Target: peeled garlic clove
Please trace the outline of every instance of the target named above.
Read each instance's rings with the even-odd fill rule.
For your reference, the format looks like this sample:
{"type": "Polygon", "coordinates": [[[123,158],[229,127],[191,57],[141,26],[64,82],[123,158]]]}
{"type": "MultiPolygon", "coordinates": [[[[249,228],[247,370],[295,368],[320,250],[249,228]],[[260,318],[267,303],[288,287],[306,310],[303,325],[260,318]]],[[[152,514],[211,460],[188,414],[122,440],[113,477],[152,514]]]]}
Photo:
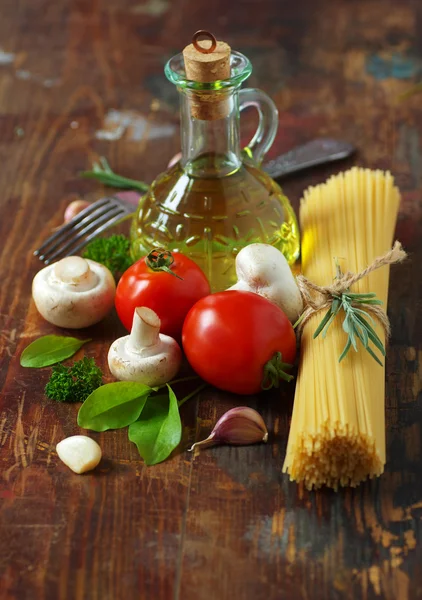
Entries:
{"type": "Polygon", "coordinates": [[[262,442],[267,442],[268,438],[268,432],[265,424],[260,414],[256,411],[248,407],[237,407],[225,413],[218,421],[208,438],[200,442],[195,443],[190,449],[190,451],[219,444],[242,445],[247,445],[262,442]]]}
{"type": "Polygon", "coordinates": [[[102,455],[101,449],[97,442],[86,436],[77,435],[66,438],[57,444],[56,449],[59,458],[73,471],[78,474],[94,469],[100,462],[102,455]]]}

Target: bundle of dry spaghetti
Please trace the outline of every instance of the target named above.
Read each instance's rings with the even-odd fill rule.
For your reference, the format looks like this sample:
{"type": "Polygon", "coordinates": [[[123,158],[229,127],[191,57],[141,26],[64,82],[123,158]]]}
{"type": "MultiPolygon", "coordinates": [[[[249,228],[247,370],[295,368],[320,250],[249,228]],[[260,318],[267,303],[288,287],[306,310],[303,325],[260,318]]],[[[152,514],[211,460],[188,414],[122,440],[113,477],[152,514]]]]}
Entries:
{"type": "MultiPolygon", "coordinates": [[[[308,489],[325,485],[336,489],[340,486],[355,486],[368,477],[380,475],[385,465],[384,367],[379,365],[361,344],[356,353],[352,348],[342,362],[338,362],[347,340],[340,315],[334,319],[325,336],[312,337],[328,309],[324,309],[310,316],[303,328],[300,362],[287,450],[283,471],[289,474],[291,480],[304,483],[308,489]]],[[[399,192],[390,173],[354,168],[329,179],[326,183],[306,190],[301,203],[300,214],[302,233],[302,272],[307,279],[320,286],[330,286],[336,274],[336,259],[343,272],[357,273],[391,249],[400,198],[399,192]]],[[[365,276],[352,286],[351,291],[358,293],[374,293],[383,302],[382,309],[386,312],[389,275],[389,266],[383,266],[365,276]]],[[[374,329],[384,344],[385,334],[378,320],[374,320],[374,329]]]]}

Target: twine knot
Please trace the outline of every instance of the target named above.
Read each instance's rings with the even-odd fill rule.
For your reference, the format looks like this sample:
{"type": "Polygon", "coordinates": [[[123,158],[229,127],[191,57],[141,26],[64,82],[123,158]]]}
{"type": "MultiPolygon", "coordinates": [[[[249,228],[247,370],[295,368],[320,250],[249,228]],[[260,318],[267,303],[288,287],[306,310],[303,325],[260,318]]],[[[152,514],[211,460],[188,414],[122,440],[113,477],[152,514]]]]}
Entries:
{"type": "MultiPolygon", "coordinates": [[[[298,328],[301,332],[304,326],[312,315],[326,308],[330,308],[334,299],[341,298],[342,294],[347,292],[351,286],[371,273],[381,267],[402,262],[407,256],[400,242],[396,241],[392,249],[382,256],[376,258],[371,264],[361,271],[357,273],[347,272],[342,274],[339,269],[337,275],[332,284],[327,286],[319,286],[302,275],[297,276],[297,283],[303,298],[305,309],[298,321],[298,328]]],[[[365,310],[379,321],[382,326],[387,338],[390,334],[390,327],[389,320],[384,310],[377,305],[369,304],[364,303],[365,310]]]]}

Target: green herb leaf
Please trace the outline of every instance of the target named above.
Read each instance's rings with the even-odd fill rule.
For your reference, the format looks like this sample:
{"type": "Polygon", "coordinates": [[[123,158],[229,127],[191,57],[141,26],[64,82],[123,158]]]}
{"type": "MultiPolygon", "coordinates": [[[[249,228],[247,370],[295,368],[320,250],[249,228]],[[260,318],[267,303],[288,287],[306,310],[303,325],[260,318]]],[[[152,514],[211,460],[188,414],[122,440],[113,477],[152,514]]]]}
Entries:
{"type": "Polygon", "coordinates": [[[346,297],[354,300],[366,298],[375,298],[376,294],[371,292],[369,293],[358,293],[346,292],[342,295],[346,297]]]}
{"type": "Polygon", "coordinates": [[[325,338],[327,334],[329,328],[331,324],[335,318],[342,307],[342,304],[340,299],[338,298],[334,298],[332,303],[331,310],[331,315],[327,323],[324,331],[323,332],[323,338],[325,338]]]}
{"type": "Polygon", "coordinates": [[[147,465],[152,465],[164,461],[179,444],[181,439],[182,429],[177,400],[175,394],[169,385],[168,388],[168,394],[160,394],[149,398],[148,402],[139,419],[129,427],[129,440],[135,443],[141,456],[147,465]]]}
{"type": "Polygon", "coordinates": [[[356,334],[358,338],[367,350],[369,342],[369,338],[366,330],[357,323],[356,324],[356,334]]]}
{"type": "Polygon", "coordinates": [[[344,359],[348,352],[351,347],[351,341],[349,337],[344,348],[339,358],[339,362],[340,362],[344,359]]]}
{"type": "Polygon", "coordinates": [[[83,253],[83,257],[89,259],[93,260],[106,266],[112,272],[116,279],[134,263],[130,255],[130,241],[124,234],[114,234],[108,237],[98,238],[90,242],[86,247],[83,253]]]}
{"type": "Polygon", "coordinates": [[[357,344],[355,334],[355,330],[352,316],[349,310],[347,305],[343,307],[346,313],[346,316],[343,322],[343,330],[348,334],[351,344],[357,353],[357,344]]]}
{"type": "Polygon", "coordinates": [[[85,402],[79,410],[77,422],[79,426],[88,429],[101,432],[110,429],[116,429],[126,427],[138,419],[149,396],[153,391],[151,387],[135,382],[123,381],[107,384],[96,390],[87,398],[85,402]]]}
{"type": "Polygon", "coordinates": [[[327,327],[332,316],[332,305],[328,310],[324,317],[321,321],[318,327],[315,331],[313,337],[314,339],[318,337],[323,330],[327,327]]]}
{"type": "Polygon", "coordinates": [[[377,305],[379,306],[383,304],[384,303],[380,300],[376,299],[355,299],[354,301],[355,303],[371,305],[377,305]]]}
{"type": "Polygon", "coordinates": [[[329,327],[342,307],[342,302],[340,298],[334,297],[331,305],[314,334],[313,336],[314,340],[323,331],[323,338],[325,338],[328,331],[329,327]]]}
{"type": "Polygon", "coordinates": [[[20,359],[20,364],[24,367],[39,368],[52,365],[60,362],[74,355],[83,345],[92,339],[81,340],[68,336],[48,335],[39,338],[26,347],[22,353],[20,359]]]}
{"type": "Polygon", "coordinates": [[[124,177],[113,172],[105,157],[101,157],[98,163],[93,163],[93,169],[90,171],[85,171],[80,174],[81,177],[95,179],[111,187],[116,187],[122,189],[132,189],[144,192],[148,190],[149,186],[143,182],[124,177]]]}
{"type": "Polygon", "coordinates": [[[362,325],[366,328],[369,338],[383,355],[385,357],[385,349],[380,339],[374,330],[366,319],[362,315],[357,315],[356,317],[362,325]]]}
{"type": "Polygon", "coordinates": [[[97,388],[102,385],[102,374],[101,370],[95,363],[93,358],[84,357],[82,360],[74,362],[70,368],[60,363],[60,364],[53,366],[52,373],[50,378],[45,388],[46,395],[51,399],[61,402],[82,402],[97,388]]]}
{"type": "Polygon", "coordinates": [[[362,315],[369,320],[372,325],[375,326],[375,321],[371,315],[366,311],[360,308],[358,308],[355,306],[353,306],[353,313],[357,316],[358,314],[362,315]]]}
{"type": "Polygon", "coordinates": [[[380,366],[383,366],[383,364],[377,356],[369,346],[368,345],[367,350],[369,353],[375,360],[380,366]]]}
{"type": "MultiPolygon", "coordinates": [[[[358,349],[357,339],[361,342],[364,347],[379,364],[382,364],[369,345],[369,339],[385,357],[385,349],[373,326],[375,326],[375,321],[369,313],[358,306],[373,305],[379,306],[383,303],[376,298],[376,294],[371,292],[365,293],[355,293],[347,291],[339,296],[335,294],[332,295],[332,302],[330,307],[314,333],[314,339],[322,332],[324,339],[329,327],[340,310],[343,309],[345,316],[342,325],[343,330],[347,335],[347,342],[339,358],[340,363],[344,358],[352,346],[357,353],[358,349]]],[[[341,271],[337,264],[337,277],[341,277],[341,271]]]]}

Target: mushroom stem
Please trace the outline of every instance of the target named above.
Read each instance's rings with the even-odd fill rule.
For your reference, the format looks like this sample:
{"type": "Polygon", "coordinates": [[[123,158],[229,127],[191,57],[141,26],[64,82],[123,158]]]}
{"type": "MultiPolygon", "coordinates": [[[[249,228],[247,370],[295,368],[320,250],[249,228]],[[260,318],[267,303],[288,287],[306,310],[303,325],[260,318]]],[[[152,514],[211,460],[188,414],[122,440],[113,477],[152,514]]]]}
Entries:
{"type": "Polygon", "coordinates": [[[61,283],[76,287],[82,291],[92,289],[96,285],[98,280],[94,273],[91,271],[88,261],[78,256],[69,256],[57,262],[53,267],[53,272],[56,279],[61,283]]]}
{"type": "Polygon", "coordinates": [[[131,334],[115,340],[111,346],[108,355],[108,362],[111,373],[118,379],[122,381],[135,381],[151,387],[161,386],[173,379],[180,367],[182,356],[180,347],[174,339],[163,334],[159,334],[160,322],[158,315],[148,307],[136,307],[134,314],[131,334]]]}
{"type": "Polygon", "coordinates": [[[127,344],[128,351],[136,352],[144,348],[154,346],[159,342],[160,320],[158,316],[150,309],[146,307],[139,307],[135,309],[132,328],[127,344]]]}

